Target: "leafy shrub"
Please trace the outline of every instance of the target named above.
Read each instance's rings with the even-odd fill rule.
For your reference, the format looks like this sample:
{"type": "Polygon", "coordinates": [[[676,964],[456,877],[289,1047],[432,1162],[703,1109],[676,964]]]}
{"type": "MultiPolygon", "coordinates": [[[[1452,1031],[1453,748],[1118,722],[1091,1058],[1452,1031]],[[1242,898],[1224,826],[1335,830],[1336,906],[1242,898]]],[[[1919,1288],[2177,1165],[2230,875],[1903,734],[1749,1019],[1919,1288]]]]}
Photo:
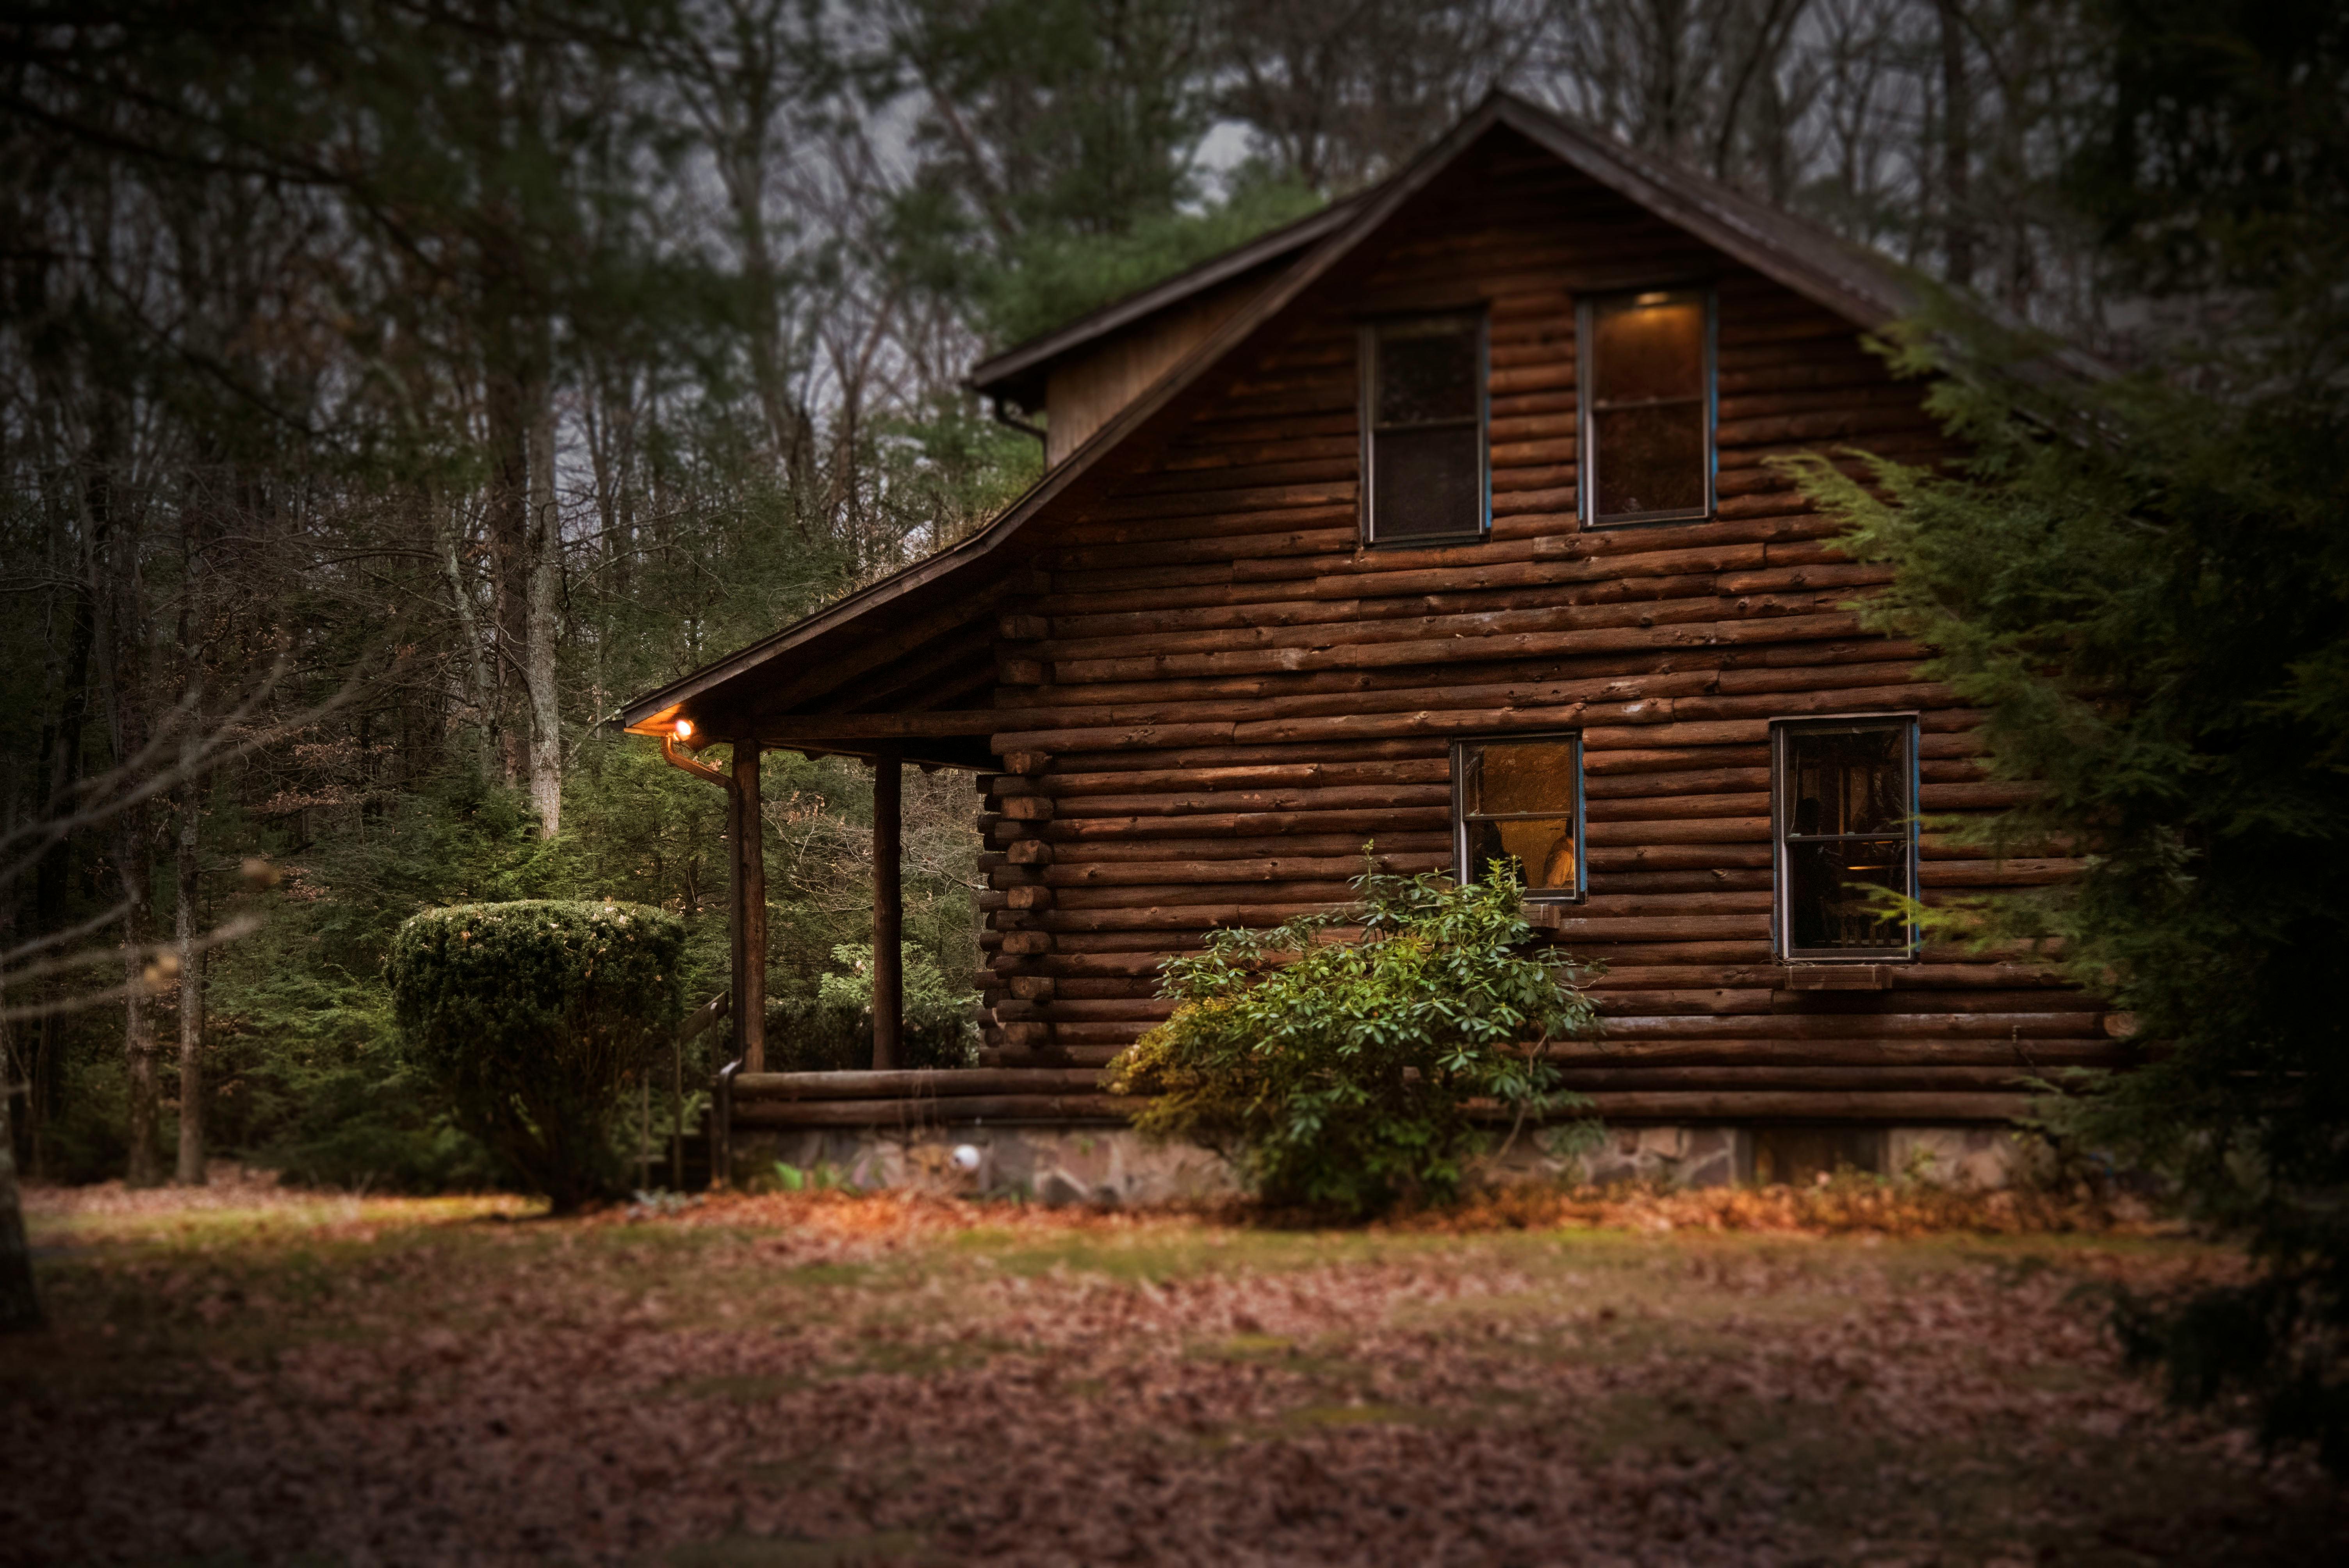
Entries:
{"type": "Polygon", "coordinates": [[[399,927],[386,967],[398,1026],[420,1069],[449,1095],[461,1126],[511,1164],[562,1212],[625,1190],[619,1116],[622,1088],[662,1057],[681,1016],[683,922],[658,910],[633,904],[530,901],[441,908],[415,916],[399,927]]]}
{"type": "Polygon", "coordinates": [[[1545,1040],[1595,1031],[1594,1009],[1561,972],[1561,959],[1532,951],[1535,934],[1521,913],[1522,887],[1508,867],[1495,863],[1484,883],[1460,888],[1427,875],[1411,880],[1369,873],[1356,882],[1363,904],[1344,913],[1300,917],[1271,930],[1213,932],[1204,953],[1167,960],[1162,994],[1179,1002],[1174,1014],[1111,1064],[1112,1090],[1157,1097],[1136,1116],[1136,1126],[1157,1136],[1192,1138],[1226,1152],[1265,1202],[1369,1216],[1404,1200],[1441,1201],[1455,1193],[1478,1133],[1471,1102],[1484,1100],[1522,1118],[1588,1104],[1556,1089],[1557,1073],[1538,1054],[1545,1040]],[[1346,939],[1336,929],[1356,923],[1361,934],[1346,939]]]}
{"type": "MultiPolygon", "coordinates": [[[[832,950],[843,971],[822,976],[817,996],[771,998],[767,1007],[767,1051],[771,1071],[860,1070],[872,1066],[873,1036],[871,944],[841,944],[832,950]]],[[[979,998],[950,990],[934,958],[909,944],[903,949],[903,1067],[944,1068],[969,1067],[976,1063],[978,1036],[974,1012],[979,998]]]]}

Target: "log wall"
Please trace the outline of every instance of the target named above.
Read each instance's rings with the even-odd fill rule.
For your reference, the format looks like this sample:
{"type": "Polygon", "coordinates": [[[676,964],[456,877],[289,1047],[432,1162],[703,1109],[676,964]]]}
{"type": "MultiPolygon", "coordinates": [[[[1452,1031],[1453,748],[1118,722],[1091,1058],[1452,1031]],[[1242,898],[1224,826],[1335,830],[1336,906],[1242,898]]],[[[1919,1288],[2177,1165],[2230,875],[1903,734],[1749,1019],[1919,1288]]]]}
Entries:
{"type": "MultiPolygon", "coordinates": [[[[1976,717],[1915,673],[1921,649],[1864,633],[1848,604],[1886,573],[1848,561],[1769,458],[1848,444],[1915,461],[1951,455],[1912,385],[1895,384],[1847,323],[1531,151],[1499,162],[1475,211],[1402,234],[1359,286],[1338,291],[1141,474],[1050,533],[1034,591],[1002,602],[996,622],[994,703],[1028,712],[993,739],[1006,770],[983,777],[989,1064],[1062,1068],[1102,1063],[1168,1011],[1153,995],[1156,963],[1216,924],[1262,924],[1342,902],[1366,839],[1401,872],[1450,867],[1448,743],[1453,737],[1576,727],[1585,734],[1589,899],[1557,922],[1557,941],[1611,969],[1597,986],[1609,1037],[1560,1051],[1568,1078],[1623,1119],[1842,1117],[1971,1120],[2013,1109],[2018,1076],[2118,1060],[2097,1004],[2017,962],[1930,949],[1871,990],[1798,991],[1771,958],[1768,720],[1776,716],[1920,709],[1924,810],[1962,815],[2009,800],[1977,768],[1976,717]],[[1719,508],[1710,521],[1581,532],[1577,522],[1576,291],[1700,280],[1718,287],[1719,508]],[[1364,315],[1484,303],[1490,311],[1493,531],[1482,544],[1368,552],[1358,544],[1356,325],[1364,315]]],[[[1929,833],[1921,874],[1927,898],[2064,876],[2064,859],[1992,860],[1929,833]]]]}

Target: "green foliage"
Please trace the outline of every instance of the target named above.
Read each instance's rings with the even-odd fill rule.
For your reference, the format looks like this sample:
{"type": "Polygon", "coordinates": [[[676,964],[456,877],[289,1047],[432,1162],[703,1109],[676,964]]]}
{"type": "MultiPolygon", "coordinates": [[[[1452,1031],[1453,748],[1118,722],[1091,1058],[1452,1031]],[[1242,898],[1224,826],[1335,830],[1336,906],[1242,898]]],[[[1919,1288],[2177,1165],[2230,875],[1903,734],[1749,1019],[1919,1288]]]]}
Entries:
{"type": "MultiPolygon", "coordinates": [[[[1974,331],[1968,377],[1940,383],[1933,406],[1978,454],[1961,476],[1873,463],[1874,492],[1813,459],[1795,465],[1813,500],[1853,526],[1845,548],[1897,568],[1897,580],[1862,612],[1871,626],[1938,649],[1923,671],[1982,708],[1991,771],[2037,787],[2033,799],[1966,831],[2012,852],[2051,842],[2089,853],[2085,874],[2064,885],[1947,903],[1920,913],[1943,935],[2045,941],[2075,979],[2107,993],[2164,1051],[2061,1113],[2062,1124],[2085,1140],[2173,1176],[2197,1213],[2251,1239],[2265,1271],[2255,1287],[2217,1289],[2170,1312],[2141,1304],[2127,1321],[2138,1349],[2168,1364],[2180,1395],[2204,1400],[2230,1387],[2260,1395],[2271,1437],[2316,1438],[2336,1465],[2349,1457],[2349,1036],[2336,985],[2349,935],[2349,413],[2335,394],[2265,388],[2217,397],[2147,380],[2061,391],[2051,379],[1984,373],[1983,361],[2030,348],[1974,331]]],[[[1906,363],[1923,368],[1940,357],[1921,334],[1909,335],[1906,363]]]]}
{"type": "Polygon", "coordinates": [[[1046,229],[1024,237],[1011,249],[1003,266],[982,280],[979,310],[993,341],[1007,345],[1041,335],[1117,298],[1139,291],[1311,212],[1323,204],[1316,194],[1299,183],[1268,181],[1240,188],[1226,202],[1197,211],[1167,211],[1141,217],[1122,232],[1106,233],[1046,229]]]}
{"type": "Polygon", "coordinates": [[[681,1017],[683,922],[662,912],[633,904],[523,901],[428,911],[401,925],[386,967],[399,1026],[420,1070],[447,1093],[465,1130],[506,1159],[562,1212],[625,1190],[616,1122],[623,1088],[660,1058],[681,1017]]]}
{"type": "Polygon", "coordinates": [[[1596,1032],[1596,1014],[1555,957],[1530,952],[1536,934],[1522,914],[1522,888],[1508,867],[1496,862],[1483,883],[1458,888],[1429,876],[1405,879],[1371,873],[1358,879],[1361,907],[1343,913],[1300,917],[1268,931],[1217,930],[1201,954],[1167,960],[1162,994],[1178,1001],[1175,1013],[1112,1063],[1114,1091],[1155,1096],[1135,1124],[1155,1136],[1193,1138],[1225,1150],[1265,1201],[1369,1216],[1406,1200],[1440,1201],[1456,1192],[1477,1134],[1469,1102],[1486,1099],[1523,1118],[1588,1103],[1556,1088],[1557,1074],[1538,1055],[1546,1040],[1596,1032]]]}
{"type": "MultiPolygon", "coordinates": [[[[821,976],[817,996],[771,998],[767,1010],[769,1065],[772,1070],[860,1070],[871,1068],[874,1035],[872,1006],[871,945],[836,944],[833,953],[843,970],[821,976]]],[[[979,997],[950,989],[933,957],[909,943],[903,947],[903,1066],[908,1068],[962,1068],[976,1065],[978,1037],[974,1013],[979,997]]]]}

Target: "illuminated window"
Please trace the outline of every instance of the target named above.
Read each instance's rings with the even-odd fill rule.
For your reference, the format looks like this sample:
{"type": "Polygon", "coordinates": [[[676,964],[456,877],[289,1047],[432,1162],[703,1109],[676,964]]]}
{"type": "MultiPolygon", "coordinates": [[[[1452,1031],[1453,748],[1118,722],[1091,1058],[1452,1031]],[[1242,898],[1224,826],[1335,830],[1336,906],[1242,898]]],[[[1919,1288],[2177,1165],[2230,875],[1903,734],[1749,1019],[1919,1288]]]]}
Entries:
{"type": "Polygon", "coordinates": [[[1513,862],[1529,897],[1548,902],[1579,901],[1585,889],[1579,736],[1568,735],[1457,742],[1454,748],[1455,875],[1464,884],[1484,875],[1495,860],[1513,862]]]}
{"type": "Polygon", "coordinates": [[[1371,544],[1480,540],[1487,522],[1485,334],[1483,316],[1457,315],[1378,323],[1363,331],[1365,536],[1371,544]]]}
{"type": "Polygon", "coordinates": [[[1586,527],[1705,518],[1713,511],[1714,470],[1712,328],[1709,296],[1701,291],[1663,291],[1585,300],[1578,323],[1582,408],[1579,449],[1581,514],[1586,527]]]}
{"type": "Polygon", "coordinates": [[[1878,908],[1879,890],[1916,896],[1917,730],[1913,717],[1899,717],[1777,722],[1773,727],[1775,940],[1782,958],[1907,957],[1914,945],[1913,926],[1878,908]]]}

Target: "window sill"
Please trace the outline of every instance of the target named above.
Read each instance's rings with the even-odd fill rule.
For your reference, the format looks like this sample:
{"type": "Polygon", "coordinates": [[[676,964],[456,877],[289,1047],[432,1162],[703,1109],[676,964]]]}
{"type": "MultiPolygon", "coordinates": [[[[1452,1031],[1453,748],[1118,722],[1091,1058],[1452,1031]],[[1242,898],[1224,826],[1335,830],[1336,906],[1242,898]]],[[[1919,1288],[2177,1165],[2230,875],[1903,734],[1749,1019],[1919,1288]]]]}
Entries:
{"type": "Polygon", "coordinates": [[[1441,535],[1433,534],[1383,538],[1364,538],[1361,547],[1371,551],[1454,547],[1488,542],[1491,537],[1489,530],[1441,535]]]}
{"type": "Polygon", "coordinates": [[[1896,983],[1897,968],[1893,965],[1877,963],[1822,962],[1805,963],[1799,961],[1785,965],[1780,989],[1790,991],[1849,991],[1890,990],[1896,983]]]}

